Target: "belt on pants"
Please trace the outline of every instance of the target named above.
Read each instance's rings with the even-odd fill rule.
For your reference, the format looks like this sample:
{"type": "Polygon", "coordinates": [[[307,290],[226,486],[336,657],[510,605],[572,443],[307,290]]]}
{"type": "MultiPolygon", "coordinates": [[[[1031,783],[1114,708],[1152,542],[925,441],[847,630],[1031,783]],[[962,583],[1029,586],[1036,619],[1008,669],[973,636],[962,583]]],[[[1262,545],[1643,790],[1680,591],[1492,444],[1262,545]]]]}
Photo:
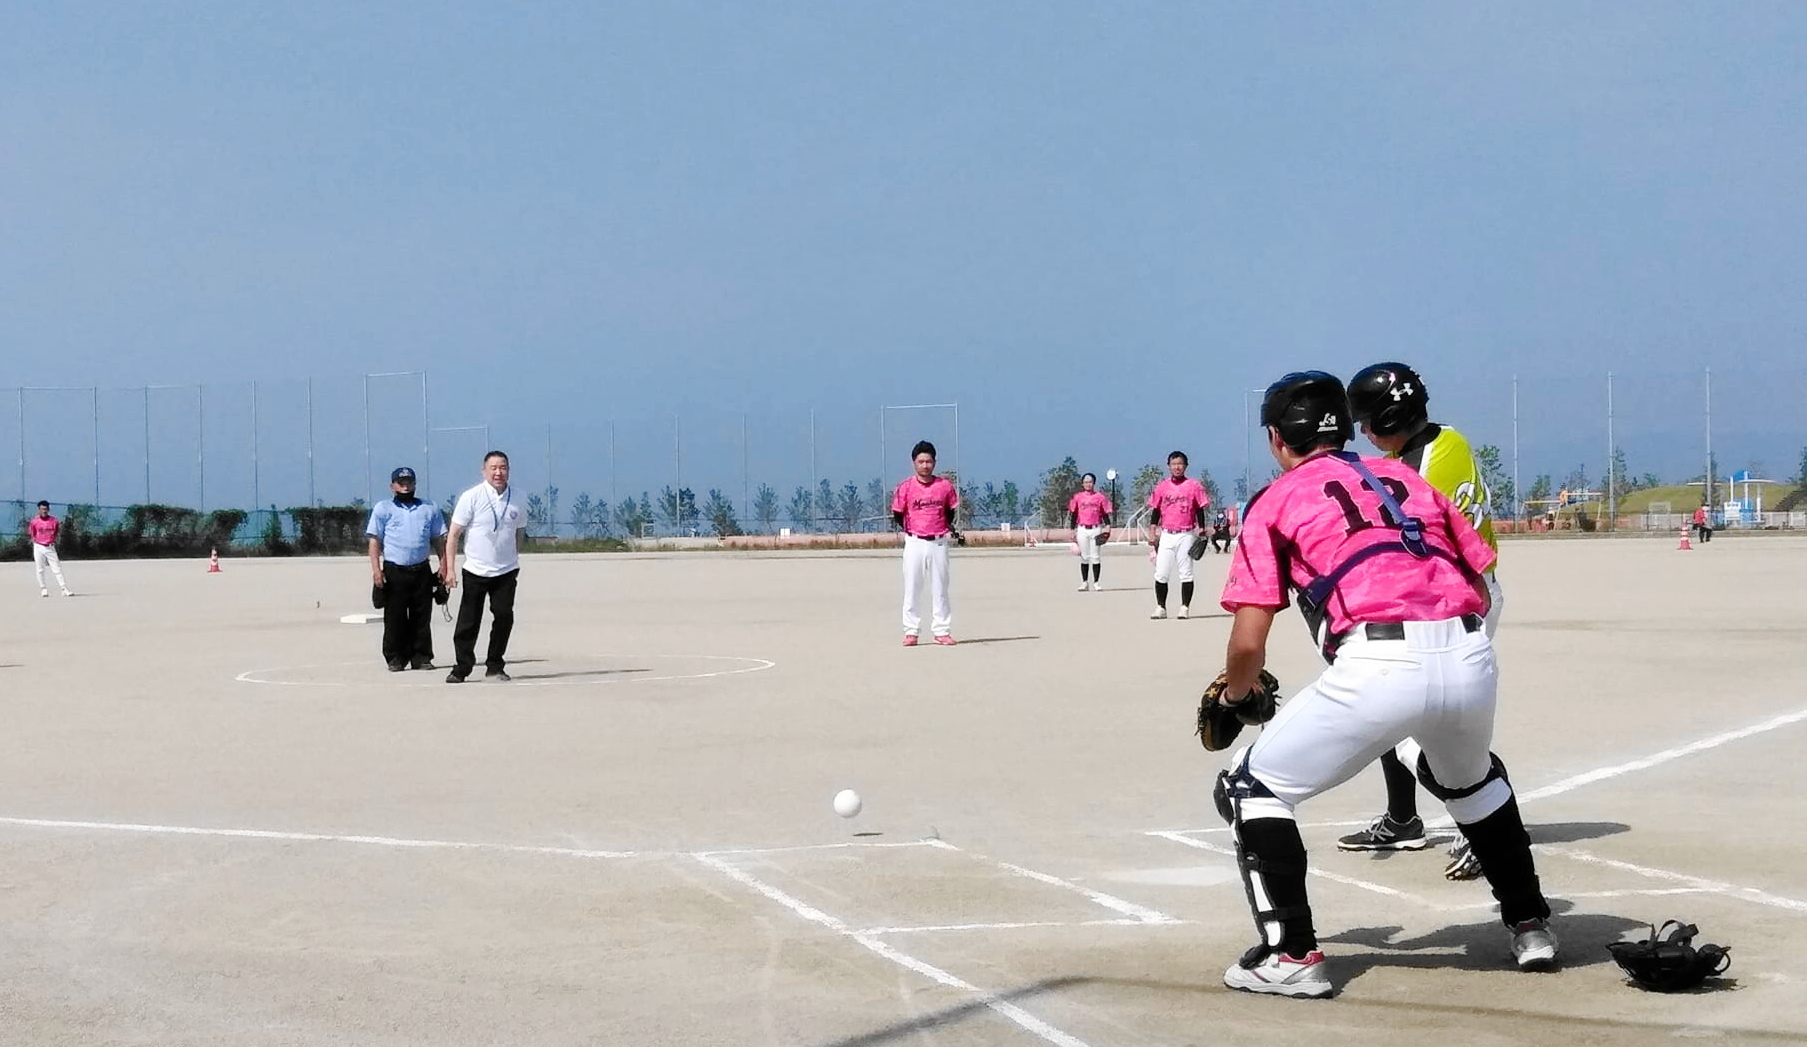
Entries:
{"type": "Polygon", "coordinates": [[[384,561],[385,567],[394,568],[398,570],[409,571],[425,571],[430,569],[429,562],[424,560],[419,563],[408,565],[399,564],[389,561],[384,561]]]}
{"type": "MultiPolygon", "coordinates": [[[[1389,623],[1366,623],[1360,627],[1368,640],[1404,640],[1406,635],[1405,623],[1399,622],[1389,623]]],[[[1470,633],[1479,632],[1485,623],[1481,616],[1473,614],[1462,615],[1460,620],[1466,632],[1470,633]]]]}
{"type": "Polygon", "coordinates": [[[1163,528],[1164,533],[1171,534],[1183,534],[1192,532],[1195,529],[1191,528],[1175,529],[1163,528]]]}

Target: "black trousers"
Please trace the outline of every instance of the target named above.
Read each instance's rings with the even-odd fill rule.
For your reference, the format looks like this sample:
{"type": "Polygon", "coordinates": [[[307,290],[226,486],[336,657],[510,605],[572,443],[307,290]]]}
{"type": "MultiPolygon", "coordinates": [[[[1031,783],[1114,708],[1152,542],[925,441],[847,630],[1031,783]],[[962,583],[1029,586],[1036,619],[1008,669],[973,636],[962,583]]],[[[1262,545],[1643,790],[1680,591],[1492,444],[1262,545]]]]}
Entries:
{"type": "Polygon", "coordinates": [[[402,566],[384,561],[383,565],[385,598],[382,652],[386,663],[409,665],[431,661],[433,657],[431,626],[433,573],[427,561],[411,566],[402,566]]]}
{"type": "Polygon", "coordinates": [[[487,597],[492,613],[492,620],[485,664],[489,672],[501,671],[505,666],[505,655],[514,621],[514,606],[519,569],[494,577],[477,576],[465,569],[461,575],[462,594],[453,637],[456,662],[454,670],[459,676],[468,676],[475,666],[475,645],[480,630],[484,602],[487,597]]]}

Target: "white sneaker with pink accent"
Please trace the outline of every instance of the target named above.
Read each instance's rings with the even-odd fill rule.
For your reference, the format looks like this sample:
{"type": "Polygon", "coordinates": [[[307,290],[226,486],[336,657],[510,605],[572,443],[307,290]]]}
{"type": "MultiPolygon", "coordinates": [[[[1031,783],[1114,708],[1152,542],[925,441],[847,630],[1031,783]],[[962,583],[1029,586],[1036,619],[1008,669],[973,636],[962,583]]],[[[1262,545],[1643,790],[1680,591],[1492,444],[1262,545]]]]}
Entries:
{"type": "Polygon", "coordinates": [[[1272,950],[1250,967],[1240,961],[1227,969],[1223,981],[1227,987],[1243,991],[1303,998],[1321,998],[1331,995],[1334,989],[1325,972],[1325,957],[1321,951],[1313,950],[1301,959],[1272,950]]]}

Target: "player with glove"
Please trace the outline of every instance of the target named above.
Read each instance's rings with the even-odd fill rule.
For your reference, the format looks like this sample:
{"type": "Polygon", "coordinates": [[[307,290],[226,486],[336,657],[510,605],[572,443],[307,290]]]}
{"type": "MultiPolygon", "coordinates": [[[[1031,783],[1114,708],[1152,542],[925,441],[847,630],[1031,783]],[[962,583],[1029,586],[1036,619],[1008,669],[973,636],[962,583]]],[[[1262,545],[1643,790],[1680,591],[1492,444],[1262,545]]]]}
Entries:
{"type": "Polygon", "coordinates": [[[1403,462],[1358,458],[1341,450],[1354,432],[1343,385],[1327,372],[1288,374],[1266,391],[1260,420],[1282,475],[1250,501],[1220,603],[1234,616],[1220,693],[1232,696],[1260,693],[1269,632],[1277,612],[1294,601],[1329,668],[1285,703],[1252,744],[1238,751],[1218,778],[1213,800],[1233,831],[1239,866],[1261,941],[1224,972],[1225,985],[1248,992],[1318,998],[1334,992],[1318,945],[1306,888],[1306,854],[1294,814],[1297,805],[1341,783],[1408,736],[1420,741],[1419,779],[1446,807],[1474,847],[1510,935],[1510,953],[1521,970],[1547,969],[1556,963],[1557,946],[1525,830],[1510,786],[1490,752],[1497,676],[1491,643],[1481,626],[1489,601],[1482,577],[1494,554],[1450,501],[1403,462]]]}
{"type": "Polygon", "coordinates": [[[1194,590],[1194,561],[1201,553],[1193,554],[1191,550],[1211,502],[1200,482],[1185,476],[1190,461],[1185,453],[1175,450],[1167,458],[1170,476],[1161,480],[1151,491],[1147,505],[1152,511],[1149,518],[1149,538],[1154,565],[1154,587],[1157,605],[1150,618],[1166,619],[1170,579],[1177,565],[1181,586],[1181,605],[1177,617],[1183,620],[1189,616],[1189,606],[1194,590]]]}
{"type": "Polygon", "coordinates": [[[1081,477],[1081,490],[1073,495],[1068,504],[1069,524],[1074,529],[1076,550],[1080,559],[1080,576],[1079,591],[1096,591],[1101,577],[1102,551],[1109,538],[1110,519],[1115,510],[1111,500],[1096,489],[1096,475],[1088,472],[1081,477]]]}

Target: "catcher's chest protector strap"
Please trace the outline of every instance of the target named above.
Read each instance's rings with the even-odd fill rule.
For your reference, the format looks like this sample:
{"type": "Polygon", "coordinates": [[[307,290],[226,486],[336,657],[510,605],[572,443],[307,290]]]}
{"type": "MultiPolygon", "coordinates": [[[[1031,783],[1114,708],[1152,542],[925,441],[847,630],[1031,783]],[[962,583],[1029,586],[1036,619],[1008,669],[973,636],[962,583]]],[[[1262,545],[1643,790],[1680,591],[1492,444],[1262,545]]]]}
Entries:
{"type": "Polygon", "coordinates": [[[1398,540],[1375,543],[1357,551],[1339,565],[1314,580],[1298,591],[1296,601],[1314,639],[1319,644],[1328,662],[1333,660],[1341,637],[1328,634],[1326,604],[1340,581],[1357,566],[1378,555],[1403,552],[1417,559],[1435,557],[1451,563],[1470,579],[1478,576],[1459,556],[1431,545],[1425,540],[1423,520],[1407,515],[1399,502],[1381,481],[1352,452],[1337,452],[1327,456],[1348,465],[1361,476],[1364,486],[1379,496],[1382,504],[1384,523],[1400,531],[1398,540]]]}

